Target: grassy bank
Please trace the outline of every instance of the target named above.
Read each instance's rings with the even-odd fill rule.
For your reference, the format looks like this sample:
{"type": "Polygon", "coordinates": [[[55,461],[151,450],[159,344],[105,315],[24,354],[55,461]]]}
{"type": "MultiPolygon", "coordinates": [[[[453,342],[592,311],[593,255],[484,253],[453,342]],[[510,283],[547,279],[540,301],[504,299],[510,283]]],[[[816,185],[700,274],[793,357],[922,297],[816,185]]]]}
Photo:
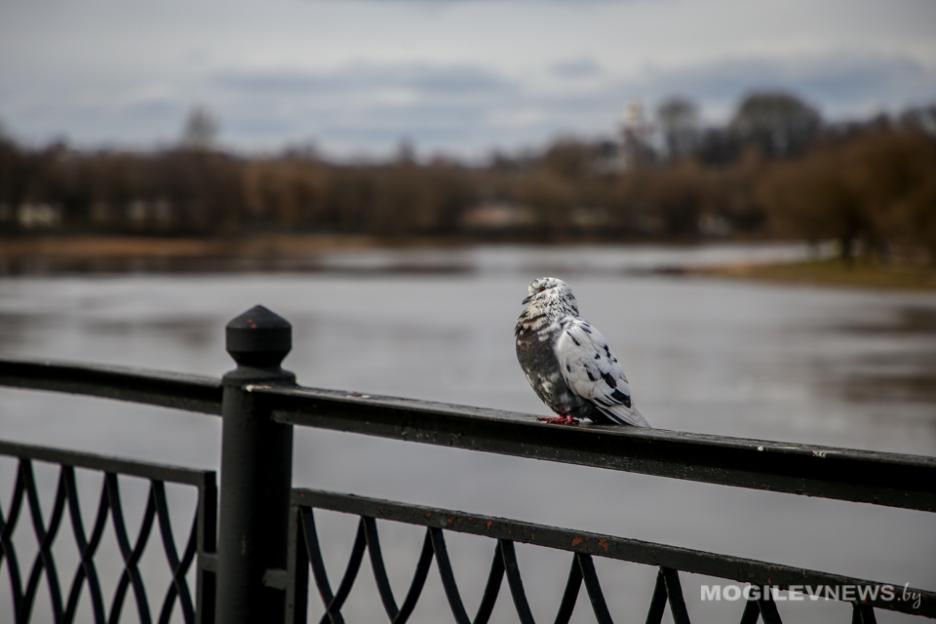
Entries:
{"type": "Polygon", "coordinates": [[[377,240],[363,236],[338,236],[287,234],[260,234],[260,235],[229,238],[167,237],[150,237],[91,235],[52,236],[6,239],[0,239],[0,257],[15,258],[25,256],[34,256],[74,258],[167,257],[188,257],[286,255],[301,253],[310,253],[340,249],[371,248],[377,245],[377,240]]]}
{"type": "Polygon", "coordinates": [[[837,258],[807,261],[759,264],[725,265],[701,269],[693,273],[710,276],[807,285],[898,290],[924,290],[936,291],[936,268],[931,266],[898,264],[886,265],[860,260],[848,265],[837,258]]]}
{"type": "MultiPolygon", "coordinates": [[[[341,250],[367,250],[383,247],[438,246],[469,245],[479,241],[467,238],[433,239],[429,238],[385,239],[364,236],[342,235],[258,233],[252,236],[207,238],[191,237],[145,237],[110,235],[77,235],[18,238],[0,238],[0,275],[101,272],[198,270],[213,271],[233,271],[249,269],[274,270],[308,270],[321,268],[315,259],[322,253],[341,250]]],[[[704,267],[652,268],[649,273],[664,272],[675,275],[691,275],[822,286],[904,290],[936,291],[936,267],[920,264],[898,264],[884,265],[859,259],[849,266],[837,259],[792,262],[760,263],[738,263],[704,267]]]]}

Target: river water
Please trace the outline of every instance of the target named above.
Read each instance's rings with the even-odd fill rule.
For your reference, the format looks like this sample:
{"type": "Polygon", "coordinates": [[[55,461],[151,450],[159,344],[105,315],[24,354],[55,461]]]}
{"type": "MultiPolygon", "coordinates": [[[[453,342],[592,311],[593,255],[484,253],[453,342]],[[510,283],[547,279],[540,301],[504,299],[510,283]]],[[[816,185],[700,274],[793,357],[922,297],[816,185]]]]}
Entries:
{"type": "MultiPolygon", "coordinates": [[[[330,254],[311,273],[121,274],[0,279],[0,354],[82,360],[217,375],[232,367],[223,347],[223,323],[258,302],[289,318],[294,327],[294,350],[285,362],[302,384],[544,413],[515,362],[512,331],[528,281],[541,274],[556,274],[571,283],[584,315],[607,336],[627,370],[638,407],[657,428],[931,455],[936,454],[936,296],[768,285],[654,273],[650,268],[797,256],[800,248],[724,246],[695,248],[484,248],[330,254]]],[[[302,429],[296,433],[295,480],[297,484],[597,531],[929,588],[936,587],[936,526],[929,514],[699,484],[302,429]]],[[[221,429],[215,418],[85,398],[1,389],[0,438],[199,467],[216,467],[221,429]]],[[[520,563],[538,622],[552,619],[568,572],[568,555],[518,545],[520,563]]],[[[612,610],[628,622],[643,619],[653,587],[654,569],[601,560],[597,565],[612,610]]],[[[449,539],[456,573],[469,613],[477,606],[494,546],[485,539],[453,536],[449,539]]],[[[423,536],[418,529],[383,523],[384,549],[399,602],[407,587],[423,536]]],[[[343,570],[355,524],[352,518],[322,513],[322,528],[333,587],[343,570]]],[[[682,575],[690,613],[702,621],[740,620],[741,602],[699,602],[701,577],[682,575]]],[[[351,622],[383,621],[372,575],[366,562],[346,613],[351,622]]],[[[848,621],[848,606],[837,603],[781,603],[780,614],[802,622],[848,621]]],[[[415,621],[451,621],[436,571],[431,572],[415,621]]],[[[55,544],[67,587],[76,560],[67,524],[55,544]]],[[[144,572],[161,583],[166,581],[164,555],[154,541],[142,562],[144,572]]],[[[25,516],[17,533],[21,567],[32,561],[36,543],[25,516]]],[[[16,465],[0,459],[0,501],[6,510],[16,465]]],[[[102,577],[117,569],[113,536],[107,531],[100,555],[102,577]]],[[[80,475],[87,515],[96,505],[98,477],[80,475]]],[[[0,568],[0,622],[9,619],[10,595],[5,568],[0,568]]],[[[493,621],[516,621],[505,583],[493,621]]],[[[128,521],[135,528],[142,499],[127,480],[128,521]]],[[[573,622],[594,621],[583,591],[573,622]]],[[[56,474],[43,468],[37,475],[49,499],[56,474]]],[[[174,518],[177,535],[183,535],[189,511],[174,518]]],[[[189,509],[187,493],[171,491],[172,500],[189,509]]],[[[881,613],[879,621],[912,621],[881,613]]],[[[320,603],[312,596],[310,611],[320,613],[320,603]]],[[[106,597],[114,583],[102,578],[106,597]]],[[[149,601],[159,607],[160,590],[149,601]]]]}

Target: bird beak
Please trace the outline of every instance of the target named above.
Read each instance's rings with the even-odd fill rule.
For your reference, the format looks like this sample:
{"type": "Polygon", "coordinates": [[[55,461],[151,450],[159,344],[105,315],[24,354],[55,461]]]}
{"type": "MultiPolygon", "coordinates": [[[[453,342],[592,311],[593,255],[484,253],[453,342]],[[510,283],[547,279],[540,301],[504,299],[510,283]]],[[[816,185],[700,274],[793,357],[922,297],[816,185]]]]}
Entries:
{"type": "Polygon", "coordinates": [[[529,295],[523,299],[521,303],[525,305],[528,304],[532,298],[532,295],[529,295]]]}

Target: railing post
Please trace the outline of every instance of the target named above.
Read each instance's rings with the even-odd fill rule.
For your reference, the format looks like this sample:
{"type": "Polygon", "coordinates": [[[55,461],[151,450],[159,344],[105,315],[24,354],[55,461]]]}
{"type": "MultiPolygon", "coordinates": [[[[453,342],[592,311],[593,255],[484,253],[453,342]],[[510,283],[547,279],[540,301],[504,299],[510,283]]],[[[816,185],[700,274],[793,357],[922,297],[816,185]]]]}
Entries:
{"type": "Polygon", "coordinates": [[[263,306],[255,306],[229,322],[226,327],[226,348],[238,366],[223,376],[223,420],[220,491],[217,581],[217,621],[226,624],[282,621],[284,597],[282,592],[264,586],[263,577],[267,569],[285,569],[292,460],[292,426],[272,422],[268,409],[248,390],[251,384],[293,384],[296,380],[292,373],[281,368],[280,364],[291,349],[291,324],[263,306]]]}

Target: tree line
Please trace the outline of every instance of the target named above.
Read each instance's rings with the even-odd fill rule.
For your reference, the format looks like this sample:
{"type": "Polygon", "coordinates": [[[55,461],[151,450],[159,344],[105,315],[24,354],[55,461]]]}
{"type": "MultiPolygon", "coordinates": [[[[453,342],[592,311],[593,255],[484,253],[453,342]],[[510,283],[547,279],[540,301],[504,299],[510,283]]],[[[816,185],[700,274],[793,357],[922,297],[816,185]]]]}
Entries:
{"type": "Polygon", "coordinates": [[[727,123],[717,126],[703,125],[696,104],[684,97],[671,97],[659,105],[652,120],[630,119],[617,136],[594,142],[566,136],[538,150],[494,154],[481,165],[444,158],[419,159],[404,145],[395,157],[376,162],[334,162],[309,149],[287,149],[271,156],[244,156],[216,148],[217,121],[205,110],[193,111],[178,145],[149,151],[77,150],[59,142],[39,148],[23,146],[0,131],[0,234],[9,235],[48,231],[211,236],[249,234],[258,230],[368,235],[387,238],[436,237],[496,237],[531,240],[640,239],[692,240],[707,237],[785,237],[815,241],[836,239],[845,259],[862,252],[888,259],[895,255],[936,258],[936,105],[856,122],[827,122],[803,99],[784,92],[757,92],[744,97],[727,123]]]}

